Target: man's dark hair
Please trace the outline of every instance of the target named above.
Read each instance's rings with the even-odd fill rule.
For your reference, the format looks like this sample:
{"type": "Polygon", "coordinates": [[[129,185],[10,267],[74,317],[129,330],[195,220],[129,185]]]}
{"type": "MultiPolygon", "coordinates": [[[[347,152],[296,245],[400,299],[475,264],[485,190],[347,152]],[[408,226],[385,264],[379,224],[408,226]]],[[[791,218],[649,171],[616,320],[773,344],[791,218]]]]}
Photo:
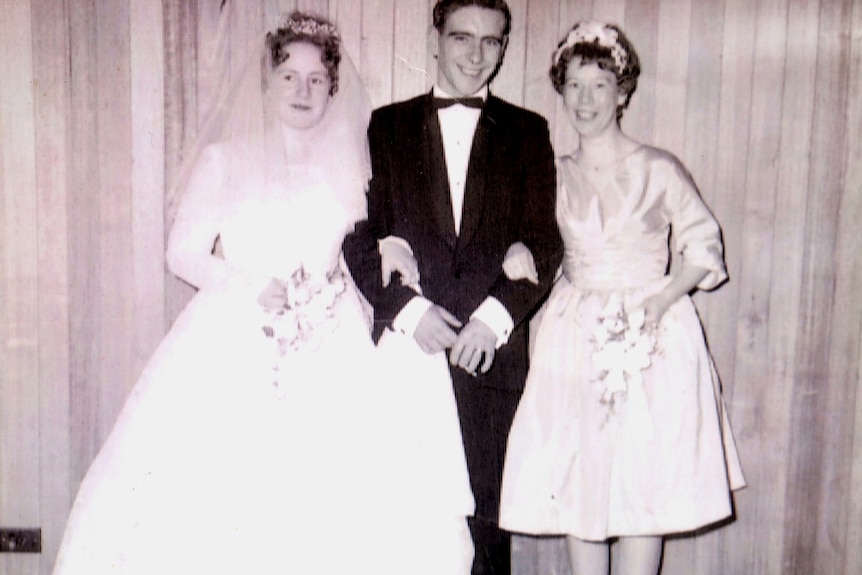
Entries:
{"type": "Polygon", "coordinates": [[[508,5],[505,0],[438,0],[433,10],[433,24],[437,31],[442,33],[446,20],[450,14],[459,9],[465,7],[474,6],[499,11],[504,15],[505,21],[503,36],[507,37],[511,28],[511,12],[508,5]]]}

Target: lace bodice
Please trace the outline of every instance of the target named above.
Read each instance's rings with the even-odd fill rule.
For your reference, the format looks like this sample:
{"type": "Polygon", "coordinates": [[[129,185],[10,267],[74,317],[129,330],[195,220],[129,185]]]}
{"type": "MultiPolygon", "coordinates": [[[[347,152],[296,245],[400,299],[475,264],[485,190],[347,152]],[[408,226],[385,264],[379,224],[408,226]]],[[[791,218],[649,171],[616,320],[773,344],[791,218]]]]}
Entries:
{"type": "Polygon", "coordinates": [[[242,289],[257,293],[273,278],[287,279],[301,266],[310,274],[324,274],[337,267],[343,238],[351,223],[348,211],[326,183],[321,173],[300,166],[287,169],[279,182],[264,184],[259,181],[230,181],[226,174],[223,150],[214,149],[205,155],[194,175],[172,231],[167,253],[169,266],[181,278],[200,289],[242,289]],[[218,237],[223,257],[212,254],[212,246],[218,237]]]}
{"type": "Polygon", "coordinates": [[[251,273],[284,279],[289,278],[301,265],[309,274],[324,274],[332,270],[337,264],[342,241],[348,226],[346,214],[329,189],[317,175],[300,169],[291,170],[292,184],[289,190],[275,188],[260,196],[253,194],[234,205],[225,221],[221,237],[225,260],[237,268],[251,273]]]}

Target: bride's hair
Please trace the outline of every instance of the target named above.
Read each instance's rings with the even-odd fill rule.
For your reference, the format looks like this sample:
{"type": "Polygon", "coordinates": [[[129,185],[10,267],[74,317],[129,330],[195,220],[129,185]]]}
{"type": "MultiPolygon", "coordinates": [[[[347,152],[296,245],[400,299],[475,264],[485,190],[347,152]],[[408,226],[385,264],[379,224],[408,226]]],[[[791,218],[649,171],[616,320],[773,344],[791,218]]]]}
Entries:
{"type": "Polygon", "coordinates": [[[341,58],[340,48],[341,44],[341,39],[336,27],[326,19],[315,15],[295,11],[288,15],[276,30],[266,33],[266,46],[269,53],[271,65],[273,69],[285,62],[289,58],[288,45],[295,42],[305,42],[319,47],[321,51],[321,60],[328,72],[331,82],[330,95],[334,95],[338,89],[338,68],[341,58]]]}
{"type": "Polygon", "coordinates": [[[168,223],[174,219],[199,161],[207,150],[216,148],[226,153],[228,159],[221,168],[232,187],[250,186],[249,181],[264,180],[266,185],[292,186],[290,166],[298,164],[323,175],[327,185],[335,193],[353,223],[366,216],[365,190],[370,178],[370,163],[367,141],[367,130],[372,106],[358,73],[333,23],[321,17],[295,12],[285,15],[274,10],[275,0],[235,0],[225,5],[220,17],[216,41],[208,76],[214,78],[212,101],[208,104],[194,144],[187,153],[169,193],[168,223]],[[289,57],[289,45],[298,41],[319,47],[323,64],[331,80],[331,98],[322,119],[311,129],[303,131],[301,142],[292,136],[290,151],[267,92],[268,78],[274,69],[289,57]],[[251,16],[260,23],[260,29],[245,25],[251,16]]]}

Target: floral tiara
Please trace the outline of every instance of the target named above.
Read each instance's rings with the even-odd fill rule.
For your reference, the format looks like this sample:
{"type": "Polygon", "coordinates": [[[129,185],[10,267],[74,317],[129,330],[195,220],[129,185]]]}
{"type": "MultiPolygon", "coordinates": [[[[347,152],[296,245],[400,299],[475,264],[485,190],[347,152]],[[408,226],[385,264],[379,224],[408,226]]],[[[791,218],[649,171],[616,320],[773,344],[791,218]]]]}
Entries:
{"type": "Polygon", "coordinates": [[[626,51],[619,42],[617,31],[608,25],[595,21],[586,21],[577,23],[568,34],[565,40],[558,48],[554,55],[554,63],[558,64],[563,52],[579,43],[593,43],[609,49],[620,74],[621,74],[629,60],[626,51]]]}
{"type": "Polygon", "coordinates": [[[293,16],[287,18],[284,22],[282,28],[299,35],[312,36],[328,36],[336,39],[340,39],[339,33],[336,27],[332,24],[312,17],[301,16],[299,17],[293,16]]]}

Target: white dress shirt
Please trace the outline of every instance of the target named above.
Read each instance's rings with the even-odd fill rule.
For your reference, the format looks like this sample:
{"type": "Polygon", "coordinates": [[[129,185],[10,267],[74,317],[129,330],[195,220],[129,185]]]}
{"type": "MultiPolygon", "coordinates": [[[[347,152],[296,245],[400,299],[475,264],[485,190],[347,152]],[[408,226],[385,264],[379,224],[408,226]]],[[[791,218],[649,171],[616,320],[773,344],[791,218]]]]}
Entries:
{"type": "MultiPolygon", "coordinates": [[[[460,233],[465,188],[472,145],[476,129],[481,113],[479,109],[456,104],[437,111],[443,144],[456,234],[460,233]]],[[[451,97],[435,87],[433,96],[446,98],[451,97]]],[[[487,87],[480,96],[485,99],[487,95],[487,87]]]]}
{"type": "MultiPolygon", "coordinates": [[[[474,136],[482,110],[456,104],[437,111],[443,142],[456,235],[460,232],[467,175],[474,136]]],[[[497,337],[497,348],[507,342],[514,325],[513,319],[506,308],[495,298],[489,296],[471,315],[471,319],[477,318],[490,327],[497,337]]],[[[419,295],[411,300],[398,314],[393,323],[395,329],[412,336],[421,318],[433,303],[419,295]]],[[[390,236],[380,242],[396,241],[412,252],[408,243],[401,238],[390,236]]],[[[433,90],[433,97],[451,97],[436,85],[433,90]]],[[[488,96],[487,86],[473,96],[486,100],[488,96]]],[[[413,286],[420,295],[421,293],[419,286],[413,286]]]]}

